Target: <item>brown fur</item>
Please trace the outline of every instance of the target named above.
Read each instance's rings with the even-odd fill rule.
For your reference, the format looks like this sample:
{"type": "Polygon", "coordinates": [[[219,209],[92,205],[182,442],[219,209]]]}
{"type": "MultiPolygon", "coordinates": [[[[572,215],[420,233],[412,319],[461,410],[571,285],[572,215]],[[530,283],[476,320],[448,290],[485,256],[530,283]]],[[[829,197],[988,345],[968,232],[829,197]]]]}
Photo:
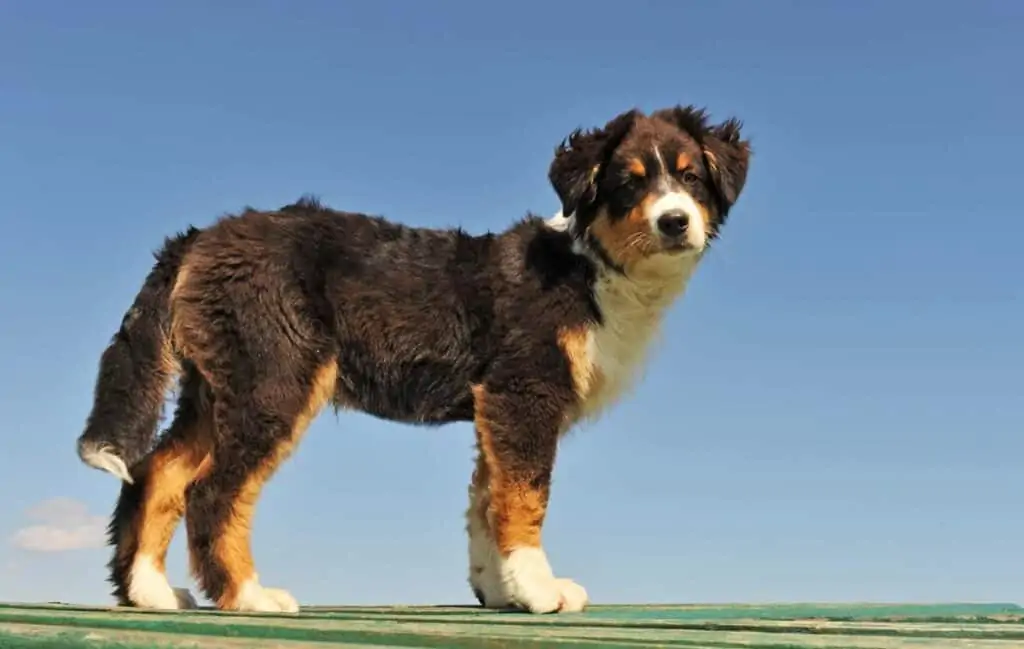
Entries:
{"type": "MultiPolygon", "coordinates": [[[[480,473],[486,476],[488,500],[486,513],[489,529],[501,553],[507,554],[517,547],[540,547],[541,529],[546,511],[548,496],[546,481],[536,482],[534,467],[523,470],[502,460],[503,453],[496,445],[501,443],[500,439],[509,435],[507,431],[495,430],[495,426],[502,426],[501,420],[493,421],[488,417],[500,417],[501,405],[489,402],[493,399],[482,386],[474,386],[473,390],[477,415],[475,426],[481,455],[485,469],[480,473]]],[[[549,462],[553,464],[553,452],[549,462]]]]}
{"type": "Polygon", "coordinates": [[[636,362],[632,338],[608,338],[605,323],[613,320],[646,335],[652,328],[623,312],[635,307],[654,318],[683,283],[684,272],[643,271],[644,260],[660,254],[658,268],[675,268],[677,242],[653,230],[645,211],[663,186],[686,187],[715,237],[745,181],[749,147],[738,136],[738,123],[709,126],[700,110],[681,106],[648,116],[629,110],[595,131],[574,133],[557,150],[548,175],[572,226],[562,230],[531,214],[501,232],[470,235],[460,230],[412,228],[375,216],[332,210],[308,198],[271,212],[248,209],[167,240],[121,328],[102,356],[93,412],[78,445],[80,458],[104,469],[123,461],[131,470],[111,522],[111,578],[120,601],[127,604],[132,561],[143,551],[161,556],[184,506],[192,569],[206,595],[221,608],[240,608],[240,588],[257,573],[250,546],[252,515],[264,485],[296,447],[310,422],[327,402],[395,421],[426,425],[473,421],[479,447],[466,518],[481,523],[502,561],[517,547],[539,548],[559,438],[576,419],[618,397],[624,377],[609,378],[600,363],[636,362]],[[159,413],[159,400],[180,364],[182,391],[172,425],[146,459],[159,413]],[[691,176],[662,168],[660,155],[679,164],[685,157],[691,176]],[[605,335],[605,349],[597,354],[587,343],[591,335],[605,335]],[[635,281],[646,282],[644,292],[628,288],[635,281]]]}
{"type": "Polygon", "coordinates": [[[110,537],[116,541],[117,547],[110,563],[117,600],[122,604],[131,604],[127,591],[127,584],[136,556],[148,555],[159,570],[164,568],[166,553],[175,529],[186,509],[186,489],[209,469],[214,432],[209,398],[199,377],[191,366],[187,366],[182,376],[176,416],[170,428],[150,454],[133,468],[134,483],[124,484],[120,498],[109,528],[110,537]]]}
{"type": "Polygon", "coordinates": [[[591,232],[598,242],[618,264],[626,268],[631,267],[649,256],[657,242],[644,215],[644,211],[652,201],[652,197],[644,197],[624,218],[611,219],[606,212],[598,213],[591,226],[591,232]]]}
{"type": "Polygon", "coordinates": [[[214,542],[213,553],[224,566],[228,577],[223,592],[217,603],[221,608],[234,608],[240,587],[255,574],[254,562],[251,553],[251,523],[256,504],[263,487],[277,469],[294,451],[310,423],[329,400],[335,389],[337,378],[337,365],[332,362],[326,364],[316,373],[309,391],[307,404],[298,415],[293,425],[291,435],[277,444],[273,452],[264,458],[257,469],[247,479],[235,497],[230,516],[224,525],[221,536],[214,542]]]}

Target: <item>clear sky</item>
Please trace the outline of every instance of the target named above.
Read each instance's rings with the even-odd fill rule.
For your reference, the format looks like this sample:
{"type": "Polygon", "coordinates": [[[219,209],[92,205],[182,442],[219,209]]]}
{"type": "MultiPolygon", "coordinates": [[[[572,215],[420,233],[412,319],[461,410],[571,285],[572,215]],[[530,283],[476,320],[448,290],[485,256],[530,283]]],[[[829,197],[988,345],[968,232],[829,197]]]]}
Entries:
{"type": "MultiPolygon", "coordinates": [[[[414,224],[497,230],[530,210],[549,215],[559,207],[545,177],[554,145],[574,127],[601,124],[622,110],[693,102],[743,119],[756,151],[748,184],[721,240],[666,324],[664,337],[636,391],[601,421],[572,435],[562,446],[545,537],[554,568],[586,585],[594,603],[801,600],[1024,600],[1024,289],[1024,214],[1019,196],[1024,145],[1024,4],[1007,1],[947,2],[554,2],[273,1],[132,3],[36,0],[0,3],[0,414],[0,600],[109,601],[101,530],[118,492],[115,478],[79,465],[73,446],[89,410],[98,358],[146,274],[163,235],[249,204],[271,209],[312,191],[334,207],[375,212],[414,224]]],[[[302,603],[469,603],[463,514],[471,465],[471,426],[419,429],[352,414],[324,413],[264,493],[255,522],[255,552],[263,582],[291,589],[302,603]]],[[[181,533],[168,560],[172,583],[189,585],[181,533]]]]}

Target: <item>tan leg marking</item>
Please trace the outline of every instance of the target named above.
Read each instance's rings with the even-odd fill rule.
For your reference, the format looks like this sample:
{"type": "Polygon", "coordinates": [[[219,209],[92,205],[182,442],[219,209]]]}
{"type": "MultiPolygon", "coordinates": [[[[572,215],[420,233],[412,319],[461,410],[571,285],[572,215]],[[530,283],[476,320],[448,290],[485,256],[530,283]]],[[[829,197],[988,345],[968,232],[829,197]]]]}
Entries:
{"type": "Polygon", "coordinates": [[[213,545],[213,553],[230,576],[227,585],[217,604],[222,608],[232,608],[241,593],[242,587],[255,578],[256,573],[250,545],[252,519],[256,503],[263,487],[276,470],[293,452],[310,423],[334,394],[338,372],[337,364],[333,361],[321,367],[316,374],[310,388],[307,404],[296,418],[289,436],[282,440],[260,467],[250,475],[236,496],[230,517],[227,521],[220,537],[213,545]]]}
{"type": "Polygon", "coordinates": [[[204,413],[195,424],[197,430],[189,433],[189,439],[171,441],[166,448],[156,450],[146,461],[147,465],[145,493],[139,525],[137,554],[150,556],[159,570],[165,570],[165,556],[176,527],[185,511],[185,492],[188,486],[201,476],[210,467],[210,455],[205,441],[212,438],[213,428],[212,413],[204,413]]]}
{"type": "Polygon", "coordinates": [[[471,516],[484,509],[487,526],[493,536],[491,551],[497,554],[496,582],[481,581],[494,586],[488,590],[482,589],[488,607],[511,605],[536,613],[583,610],[589,600],[585,589],[570,580],[556,578],[547,559],[541,540],[542,527],[548,503],[548,490],[545,485],[530,483],[541,477],[527,467],[508,463],[530,461],[524,457],[498,457],[495,450],[495,426],[488,418],[488,396],[483,386],[473,386],[476,413],[475,424],[480,452],[471,493],[486,492],[471,505],[471,516]]]}
{"type": "Polygon", "coordinates": [[[187,589],[171,587],[167,581],[165,561],[168,547],[186,508],[185,493],[189,485],[204,474],[210,467],[209,447],[213,432],[212,411],[199,395],[191,395],[197,402],[192,405],[198,410],[191,421],[177,419],[156,449],[138,465],[135,471],[138,481],[142,486],[142,500],[134,518],[128,522],[118,543],[118,553],[127,548],[133,550],[131,568],[126,580],[127,597],[134,605],[146,608],[171,609],[194,608],[197,604],[187,589]]]}
{"type": "Polygon", "coordinates": [[[487,481],[489,497],[487,505],[487,520],[500,552],[505,556],[517,547],[539,547],[541,543],[541,528],[547,505],[547,493],[530,485],[527,481],[517,479],[506,471],[495,454],[491,426],[484,415],[485,410],[486,392],[482,386],[476,385],[473,389],[476,412],[476,430],[481,456],[486,468],[481,477],[487,481]]]}

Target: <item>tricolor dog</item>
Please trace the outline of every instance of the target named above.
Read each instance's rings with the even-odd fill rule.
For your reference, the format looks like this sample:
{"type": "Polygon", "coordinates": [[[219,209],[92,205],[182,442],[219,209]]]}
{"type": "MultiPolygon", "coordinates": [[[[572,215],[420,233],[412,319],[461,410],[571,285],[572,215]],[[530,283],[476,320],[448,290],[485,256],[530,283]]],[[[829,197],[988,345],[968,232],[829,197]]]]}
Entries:
{"type": "Polygon", "coordinates": [[[735,118],[713,125],[701,109],[680,106],[647,114],[632,109],[599,128],[575,131],[557,147],[548,173],[565,215],[548,221],[529,214],[502,232],[471,235],[459,229],[412,228],[376,216],[332,210],[308,198],[274,211],[249,209],[169,238],[101,360],[92,411],[77,446],[82,461],[121,477],[123,487],[108,530],[115,549],[109,568],[119,603],[162,610],[196,606],[188,591],[168,585],[164,558],[176,524],[185,517],[191,568],[203,592],[222,610],[297,612],[298,602],[286,591],[261,584],[250,549],[250,521],[262,488],[297,445],[308,424],[326,404],[412,425],[473,422],[478,450],[468,496],[469,582],[481,605],[545,612],[582,610],[589,599],[584,588],[552,571],[540,539],[559,439],[575,422],[595,416],[615,402],[635,378],[669,305],[680,297],[744,187],[751,150],[735,118]],[[155,440],[164,393],[177,376],[180,388],[173,423],[155,440]]]}

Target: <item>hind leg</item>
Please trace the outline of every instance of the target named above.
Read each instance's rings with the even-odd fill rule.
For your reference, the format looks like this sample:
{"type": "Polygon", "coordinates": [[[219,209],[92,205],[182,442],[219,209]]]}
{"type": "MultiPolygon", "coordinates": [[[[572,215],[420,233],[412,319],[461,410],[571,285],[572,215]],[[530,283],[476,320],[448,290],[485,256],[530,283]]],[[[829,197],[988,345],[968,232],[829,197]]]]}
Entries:
{"type": "Polygon", "coordinates": [[[191,566],[205,593],[220,609],[250,611],[293,612],[299,610],[296,600],[286,591],[265,587],[260,584],[251,552],[251,527],[255,506],[263,486],[281,463],[290,455],[309,423],[333,394],[337,375],[337,367],[333,358],[329,361],[293,361],[285,367],[269,363],[253,369],[257,376],[225,381],[222,388],[215,387],[215,416],[218,438],[210,471],[190,488],[186,514],[191,566]]]}
{"type": "Polygon", "coordinates": [[[180,383],[180,394],[173,422],[153,451],[132,469],[133,484],[123,483],[120,496],[108,529],[110,542],[115,548],[109,567],[115,596],[121,605],[161,609],[196,608],[196,603],[187,589],[171,587],[166,577],[165,557],[176,527],[185,509],[185,492],[187,487],[208,465],[213,423],[213,414],[207,389],[194,367],[186,365],[180,383]]]}

